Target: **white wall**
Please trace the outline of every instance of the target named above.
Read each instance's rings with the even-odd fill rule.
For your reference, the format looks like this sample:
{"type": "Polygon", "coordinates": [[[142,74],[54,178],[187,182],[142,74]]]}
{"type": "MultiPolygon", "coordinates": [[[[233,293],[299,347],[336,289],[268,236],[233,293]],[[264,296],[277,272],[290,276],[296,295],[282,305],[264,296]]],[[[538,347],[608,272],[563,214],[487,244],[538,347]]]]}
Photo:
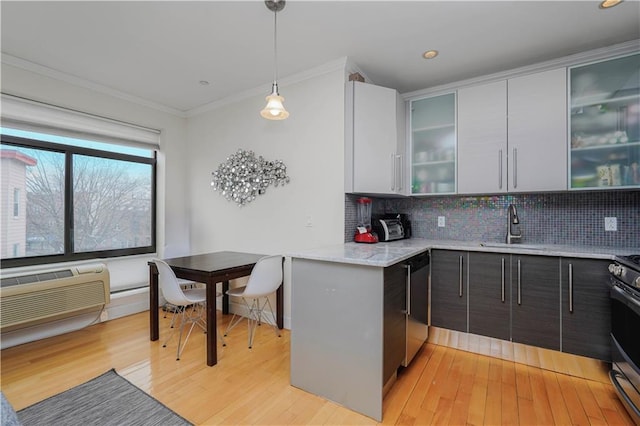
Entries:
{"type": "MultiPolygon", "coordinates": [[[[268,121],[260,117],[259,112],[264,106],[269,87],[265,87],[264,95],[256,96],[188,118],[188,159],[190,199],[191,253],[200,253],[220,250],[241,251],[265,254],[285,254],[289,251],[343,242],[344,235],[344,111],[345,71],[343,66],[320,75],[289,85],[280,86],[280,92],[285,98],[285,105],[291,116],[285,121],[268,121]],[[283,160],[291,180],[288,185],[268,188],[266,193],[242,208],[228,200],[210,186],[212,172],[229,156],[241,148],[252,151],[268,160],[283,160]],[[312,222],[312,227],[306,226],[309,215],[312,222]]],[[[284,300],[285,328],[290,322],[290,284],[287,261],[285,267],[284,300]]]]}

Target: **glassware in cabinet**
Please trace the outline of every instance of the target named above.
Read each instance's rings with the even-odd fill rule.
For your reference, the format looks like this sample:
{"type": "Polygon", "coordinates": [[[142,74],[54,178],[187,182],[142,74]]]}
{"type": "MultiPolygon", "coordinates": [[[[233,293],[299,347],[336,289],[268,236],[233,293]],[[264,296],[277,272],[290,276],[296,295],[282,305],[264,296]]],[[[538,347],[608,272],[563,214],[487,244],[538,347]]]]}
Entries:
{"type": "Polygon", "coordinates": [[[611,189],[629,187],[640,187],[640,53],[571,68],[570,69],[570,189],[611,189]]]}
{"type": "Polygon", "coordinates": [[[411,194],[450,194],[456,192],[456,131],[455,92],[443,95],[419,99],[411,101],[410,127],[411,131],[411,194]]]}

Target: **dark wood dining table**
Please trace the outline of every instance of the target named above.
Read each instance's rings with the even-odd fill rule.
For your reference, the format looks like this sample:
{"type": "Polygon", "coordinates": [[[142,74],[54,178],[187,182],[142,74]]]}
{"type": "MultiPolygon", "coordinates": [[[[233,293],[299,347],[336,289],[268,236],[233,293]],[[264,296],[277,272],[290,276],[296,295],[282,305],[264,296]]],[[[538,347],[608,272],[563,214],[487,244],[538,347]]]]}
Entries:
{"type": "MultiPolygon", "coordinates": [[[[223,297],[222,314],[229,314],[229,296],[225,293],[229,288],[229,280],[249,276],[256,262],[265,255],[249,253],[226,251],[217,252],[166,259],[163,260],[172,268],[177,277],[206,284],[206,302],[207,366],[214,366],[217,362],[216,289],[216,283],[222,283],[222,291],[223,297]]],[[[150,340],[155,341],[159,339],[159,300],[158,271],[153,261],[149,261],[150,301],[150,340]]],[[[283,286],[280,285],[276,293],[276,318],[278,328],[283,329],[283,286]]]]}

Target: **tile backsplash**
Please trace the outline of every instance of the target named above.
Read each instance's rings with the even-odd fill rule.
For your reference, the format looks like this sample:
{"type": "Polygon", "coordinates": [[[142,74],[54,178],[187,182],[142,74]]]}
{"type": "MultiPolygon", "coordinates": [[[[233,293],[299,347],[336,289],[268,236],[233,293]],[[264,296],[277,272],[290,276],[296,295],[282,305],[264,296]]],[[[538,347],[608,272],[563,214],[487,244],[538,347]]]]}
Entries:
{"type": "MultiPolygon", "coordinates": [[[[494,195],[484,196],[451,196],[392,198],[373,198],[373,215],[388,213],[403,213],[408,214],[412,224],[413,237],[441,240],[504,242],[507,224],[507,206],[513,203],[517,209],[523,236],[521,243],[538,244],[563,244],[633,248],[640,247],[640,191],[601,191],[581,192],[494,195]],[[605,217],[615,217],[617,221],[617,231],[605,231],[605,217]],[[446,227],[438,227],[438,216],[444,216],[446,227]]],[[[345,241],[352,241],[356,223],[356,200],[361,196],[345,194],[345,241]]]]}

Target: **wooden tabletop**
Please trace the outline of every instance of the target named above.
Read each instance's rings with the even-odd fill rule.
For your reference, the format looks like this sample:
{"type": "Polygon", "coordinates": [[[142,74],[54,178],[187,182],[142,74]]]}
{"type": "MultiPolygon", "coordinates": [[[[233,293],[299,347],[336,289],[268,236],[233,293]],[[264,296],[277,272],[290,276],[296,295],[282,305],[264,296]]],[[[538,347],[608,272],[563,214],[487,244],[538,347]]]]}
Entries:
{"type": "Polygon", "coordinates": [[[209,253],[168,259],[164,260],[173,268],[183,268],[207,273],[224,271],[230,269],[239,268],[254,264],[265,255],[226,251],[219,251],[221,252],[209,253]]]}

